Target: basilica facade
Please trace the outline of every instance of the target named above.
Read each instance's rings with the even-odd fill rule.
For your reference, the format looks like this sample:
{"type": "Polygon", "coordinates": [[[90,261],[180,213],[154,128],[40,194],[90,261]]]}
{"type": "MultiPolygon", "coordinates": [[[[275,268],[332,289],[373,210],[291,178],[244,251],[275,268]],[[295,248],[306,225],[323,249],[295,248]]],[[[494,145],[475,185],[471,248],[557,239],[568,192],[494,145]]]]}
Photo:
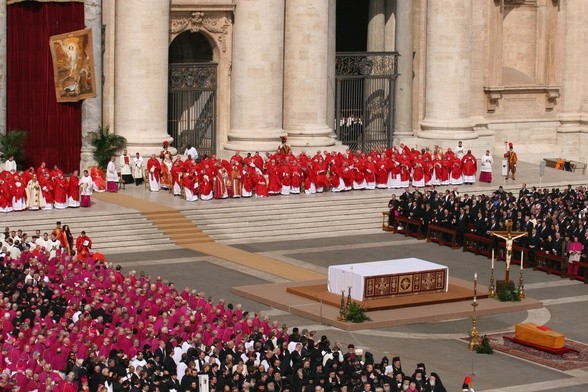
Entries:
{"type": "MultiPolygon", "coordinates": [[[[501,155],[507,142],[512,142],[521,159],[535,161],[548,156],[582,160],[582,146],[588,145],[588,2],[582,0],[116,0],[84,0],[84,24],[93,30],[97,97],[86,99],[81,107],[81,168],[91,162],[91,149],[84,135],[103,123],[127,139],[130,152],[153,153],[167,140],[180,151],[191,144],[204,153],[230,157],[235,151],[274,151],[284,135],[295,151],[343,150],[349,146],[366,149],[404,142],[411,146],[454,147],[459,140],[478,154],[487,149],[501,155]],[[351,123],[361,124],[360,130],[350,134],[351,123]]],[[[7,61],[0,61],[0,132],[11,131],[7,111],[11,99],[6,90],[19,87],[7,82],[7,61]]],[[[0,28],[6,33],[10,7],[23,6],[21,1],[13,0],[0,9],[0,28]]],[[[7,49],[6,34],[1,34],[0,57],[19,56],[7,49]]]]}

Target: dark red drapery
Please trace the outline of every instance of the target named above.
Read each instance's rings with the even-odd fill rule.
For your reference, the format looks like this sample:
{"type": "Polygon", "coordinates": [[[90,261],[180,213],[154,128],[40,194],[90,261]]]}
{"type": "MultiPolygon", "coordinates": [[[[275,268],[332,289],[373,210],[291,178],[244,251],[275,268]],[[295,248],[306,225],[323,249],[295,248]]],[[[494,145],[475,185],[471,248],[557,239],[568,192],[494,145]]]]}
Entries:
{"type": "Polygon", "coordinates": [[[7,6],[7,42],[8,46],[7,79],[7,130],[29,130],[29,137],[26,146],[27,164],[37,167],[43,161],[52,167],[55,163],[66,172],[79,169],[81,145],[81,102],[71,103],[58,103],[55,94],[53,67],[49,44],[49,36],[70,32],[84,28],[84,4],[79,2],[57,3],[23,2],[7,6]]]}

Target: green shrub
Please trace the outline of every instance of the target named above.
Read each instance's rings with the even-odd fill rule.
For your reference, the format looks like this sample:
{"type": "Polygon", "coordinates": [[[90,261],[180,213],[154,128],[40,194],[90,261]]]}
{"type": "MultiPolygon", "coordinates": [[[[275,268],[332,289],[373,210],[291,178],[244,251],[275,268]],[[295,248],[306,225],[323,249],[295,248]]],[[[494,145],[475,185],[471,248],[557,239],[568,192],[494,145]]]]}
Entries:
{"type": "Polygon", "coordinates": [[[12,155],[17,163],[21,165],[25,155],[24,145],[28,137],[29,133],[28,131],[20,130],[13,130],[8,132],[5,134],[0,134],[0,153],[2,160],[6,160],[12,155]]]}
{"type": "Polygon", "coordinates": [[[497,296],[499,301],[504,302],[517,302],[521,300],[520,295],[520,294],[517,288],[509,285],[508,284],[504,284],[499,292],[497,296]]]}
{"type": "Polygon", "coordinates": [[[484,354],[493,354],[493,348],[491,347],[489,338],[485,335],[482,338],[481,343],[475,346],[475,349],[477,353],[484,354]]]}
{"type": "Polygon", "coordinates": [[[348,308],[346,319],[351,322],[356,323],[360,323],[366,321],[372,321],[366,314],[367,309],[363,308],[356,302],[352,301],[349,305],[349,310],[348,308]]]}

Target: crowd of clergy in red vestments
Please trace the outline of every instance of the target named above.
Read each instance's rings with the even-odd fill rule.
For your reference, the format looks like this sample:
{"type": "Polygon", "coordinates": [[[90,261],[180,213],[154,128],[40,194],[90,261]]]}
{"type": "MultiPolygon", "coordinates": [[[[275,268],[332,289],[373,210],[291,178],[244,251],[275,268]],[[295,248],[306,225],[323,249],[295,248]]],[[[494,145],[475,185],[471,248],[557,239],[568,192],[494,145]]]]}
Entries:
{"type": "Polygon", "coordinates": [[[16,163],[12,164],[9,159],[5,165],[5,169],[0,172],[0,212],[8,212],[30,210],[47,210],[83,207],[91,207],[90,197],[93,191],[104,191],[106,184],[103,171],[96,166],[91,169],[92,177],[87,169],[80,178],[78,171],[74,171],[68,178],[56,164],[51,170],[44,162],[36,169],[31,167],[23,171],[16,170],[16,163]]]}
{"type": "MultiPolygon", "coordinates": [[[[413,373],[403,372],[399,357],[394,357],[390,362],[386,356],[379,363],[368,353],[349,344],[345,353],[340,341],[332,345],[326,336],[319,337],[314,331],[291,329],[258,314],[250,314],[238,305],[227,304],[224,299],[216,301],[195,290],[176,288],[173,283],[135,271],[124,274],[120,266],[113,267],[100,253],[93,253],[84,233],[75,244],[87,247],[74,258],[63,244],[53,255],[36,239],[24,243],[18,257],[4,249],[0,255],[0,392],[77,392],[207,392],[199,388],[199,376],[209,376],[208,392],[302,392],[306,390],[325,392],[343,392],[371,386],[393,392],[405,390],[445,390],[437,373],[426,374],[425,364],[419,363],[413,373]]],[[[8,227],[2,235],[4,243],[18,235],[27,238],[24,233],[11,232],[8,227]]],[[[52,233],[52,238],[62,230],[59,224],[52,233]]]]}
{"type": "Polygon", "coordinates": [[[403,188],[408,186],[421,187],[433,185],[458,185],[475,183],[478,166],[477,159],[469,150],[465,151],[460,143],[456,153],[449,148],[444,152],[441,147],[416,149],[403,145],[386,149],[374,148],[368,152],[348,150],[344,153],[317,151],[313,157],[304,153],[294,155],[284,140],[275,153],[266,153],[264,157],[258,152],[244,156],[238,151],[228,160],[220,159],[213,155],[196,161],[177,156],[166,165],[153,155],[147,163],[148,180],[152,191],[157,191],[161,188],[172,189],[174,195],[182,196],[188,201],[249,197],[265,197],[273,195],[312,194],[326,191],[337,192],[356,190],[403,188]]]}

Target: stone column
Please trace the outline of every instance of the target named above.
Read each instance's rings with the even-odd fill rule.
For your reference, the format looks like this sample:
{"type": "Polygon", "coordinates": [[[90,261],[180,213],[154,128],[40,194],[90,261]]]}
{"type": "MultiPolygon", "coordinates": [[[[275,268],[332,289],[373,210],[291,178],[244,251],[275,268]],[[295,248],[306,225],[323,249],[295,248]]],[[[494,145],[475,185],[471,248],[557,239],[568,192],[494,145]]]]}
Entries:
{"type": "Polygon", "coordinates": [[[280,143],[280,136],[285,134],[282,128],[284,32],[284,0],[238,0],[235,11],[232,68],[231,107],[231,129],[228,135],[229,141],[224,147],[229,150],[260,151],[275,151],[280,143]]]}
{"type": "Polygon", "coordinates": [[[470,117],[470,68],[472,1],[468,0],[428,0],[427,5],[427,27],[425,93],[426,112],[425,117],[421,124],[422,131],[419,132],[419,138],[448,140],[446,139],[469,139],[476,138],[476,134],[473,130],[473,123],[470,117]]]}
{"type": "Polygon", "coordinates": [[[336,0],[329,0],[329,36],[328,40],[329,44],[327,62],[328,60],[328,67],[327,76],[328,80],[327,97],[327,103],[326,124],[333,129],[333,130],[330,136],[335,139],[336,137],[335,129],[336,91],[336,0]]]}
{"type": "Polygon", "coordinates": [[[584,19],[584,0],[568,0],[562,5],[565,9],[564,43],[562,57],[563,61],[562,68],[562,85],[560,102],[561,106],[561,111],[559,115],[562,124],[558,129],[559,133],[578,132],[579,128],[582,109],[583,91],[579,86],[587,87],[585,72],[588,68],[586,52],[587,48],[585,42],[585,32],[583,27],[584,19]]]}
{"type": "Polygon", "coordinates": [[[402,1],[396,1],[395,19],[396,21],[395,49],[400,55],[398,59],[398,71],[399,75],[395,82],[395,111],[394,138],[410,137],[413,136],[412,123],[413,81],[413,54],[414,50],[413,41],[413,6],[412,1],[402,1]]]}
{"type": "Polygon", "coordinates": [[[92,29],[93,41],[94,65],[94,75],[96,82],[96,87],[97,97],[84,100],[82,107],[82,141],[80,165],[80,169],[84,170],[93,163],[92,147],[87,137],[88,133],[94,131],[103,124],[102,119],[102,108],[103,86],[102,80],[103,72],[102,61],[103,57],[102,50],[102,0],[84,0],[85,23],[86,27],[92,29]]]}
{"type": "Polygon", "coordinates": [[[0,134],[6,134],[7,110],[7,78],[6,76],[7,70],[7,6],[6,1],[2,1],[0,5],[0,134]]]}
{"type": "Polygon", "coordinates": [[[369,0],[369,9],[367,43],[367,52],[377,52],[384,51],[385,43],[386,6],[386,0],[369,0]]]}
{"type": "Polygon", "coordinates": [[[167,132],[168,76],[169,2],[160,0],[125,0],[116,2],[115,92],[115,132],[127,138],[129,152],[133,154],[138,151],[144,156],[160,152],[163,140],[172,140],[167,132]]]}
{"type": "Polygon", "coordinates": [[[335,144],[334,138],[329,137],[333,130],[326,124],[327,110],[327,102],[329,30],[329,0],[286,0],[284,72],[284,128],[289,136],[289,144],[296,147],[315,146],[331,146],[335,144]]]}

